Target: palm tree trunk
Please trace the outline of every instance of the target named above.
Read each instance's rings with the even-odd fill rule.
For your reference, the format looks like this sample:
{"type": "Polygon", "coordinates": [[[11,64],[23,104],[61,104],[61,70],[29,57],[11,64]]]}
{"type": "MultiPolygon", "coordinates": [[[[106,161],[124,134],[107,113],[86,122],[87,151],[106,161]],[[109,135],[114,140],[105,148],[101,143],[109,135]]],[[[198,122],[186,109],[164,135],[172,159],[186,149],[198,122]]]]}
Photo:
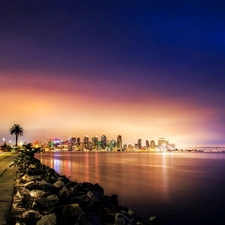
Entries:
{"type": "Polygon", "coordinates": [[[16,146],[17,148],[18,137],[17,133],[16,136],[16,146]]]}

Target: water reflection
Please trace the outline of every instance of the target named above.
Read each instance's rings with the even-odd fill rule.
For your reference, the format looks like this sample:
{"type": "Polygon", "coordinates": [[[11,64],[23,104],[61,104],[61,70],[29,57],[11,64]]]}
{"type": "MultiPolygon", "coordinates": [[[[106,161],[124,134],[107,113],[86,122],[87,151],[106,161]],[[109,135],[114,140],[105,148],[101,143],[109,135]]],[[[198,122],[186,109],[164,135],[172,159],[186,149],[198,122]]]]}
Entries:
{"type": "Polygon", "coordinates": [[[167,165],[167,158],[165,154],[163,154],[162,157],[162,165],[164,165],[164,167],[162,167],[162,184],[163,182],[162,187],[162,193],[164,196],[164,198],[167,202],[168,200],[168,177],[167,172],[168,174],[167,165]]]}
{"type": "Polygon", "coordinates": [[[222,214],[225,208],[221,201],[225,198],[225,180],[223,174],[225,170],[225,153],[178,153],[174,152],[164,153],[133,153],[119,152],[113,153],[107,152],[103,153],[95,152],[72,152],[70,153],[52,153],[36,154],[36,157],[40,159],[42,163],[54,168],[57,172],[80,182],[84,182],[99,183],[104,189],[106,195],[118,194],[120,203],[134,209],[140,216],[147,217],[154,214],[160,217],[163,225],[172,224],[197,224],[192,221],[198,221],[198,224],[225,224],[225,215],[222,214]],[[207,210],[210,210],[211,215],[207,215],[207,219],[204,219],[207,210]]]}

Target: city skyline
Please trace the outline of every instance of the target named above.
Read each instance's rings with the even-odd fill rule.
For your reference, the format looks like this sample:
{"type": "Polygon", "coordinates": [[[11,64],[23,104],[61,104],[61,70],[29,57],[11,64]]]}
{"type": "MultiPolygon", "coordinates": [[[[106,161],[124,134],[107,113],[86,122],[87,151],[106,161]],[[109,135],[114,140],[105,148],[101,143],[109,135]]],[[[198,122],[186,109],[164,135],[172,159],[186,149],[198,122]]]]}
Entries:
{"type": "Polygon", "coordinates": [[[225,88],[224,66],[225,51],[224,32],[225,16],[223,12],[225,2],[212,2],[190,1],[186,3],[177,1],[173,2],[164,1],[160,2],[138,1],[127,2],[105,1],[94,3],[90,1],[70,1],[66,3],[59,1],[45,1],[31,2],[26,0],[18,3],[0,3],[0,23],[1,27],[0,58],[0,93],[1,97],[0,126],[0,137],[15,141],[9,134],[10,127],[14,124],[20,124],[24,129],[24,135],[21,139],[31,142],[37,139],[43,142],[51,136],[66,139],[76,134],[81,137],[87,135],[92,136],[104,134],[111,138],[121,135],[126,143],[134,143],[140,138],[144,140],[157,140],[160,136],[169,137],[171,141],[181,148],[187,146],[225,146],[225,88]]]}

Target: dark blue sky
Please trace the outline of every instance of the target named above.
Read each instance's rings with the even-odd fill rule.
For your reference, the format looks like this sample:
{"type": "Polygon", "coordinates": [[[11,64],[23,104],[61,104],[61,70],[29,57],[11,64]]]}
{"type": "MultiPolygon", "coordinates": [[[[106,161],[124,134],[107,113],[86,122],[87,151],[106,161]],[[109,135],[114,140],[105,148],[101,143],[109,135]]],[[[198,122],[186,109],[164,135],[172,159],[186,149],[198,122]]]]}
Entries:
{"type": "Polygon", "coordinates": [[[212,82],[218,85],[223,81],[225,40],[225,26],[224,3],[213,1],[205,2],[191,1],[187,3],[178,1],[173,2],[163,1],[158,2],[154,1],[96,1],[70,1],[66,2],[58,1],[40,1],[36,2],[24,1],[10,4],[10,0],[1,4],[0,19],[3,52],[6,56],[0,67],[5,67],[12,57],[19,68],[27,68],[27,64],[38,68],[49,67],[55,67],[56,62],[61,61],[57,69],[75,69],[85,73],[90,67],[97,71],[101,78],[101,67],[110,69],[115,66],[121,70],[128,67],[132,70],[136,68],[148,73],[156,69],[165,71],[164,75],[177,78],[188,76],[184,73],[189,72],[190,79],[202,86],[212,82]],[[10,45],[13,57],[8,51],[6,44],[10,45]],[[27,53],[24,54],[24,47],[27,53]],[[46,55],[42,56],[45,50],[46,55]],[[84,66],[88,63],[89,67],[84,66]]]}
{"type": "MultiPolygon", "coordinates": [[[[192,108],[198,106],[203,110],[211,109],[215,106],[215,111],[223,117],[215,118],[220,125],[219,132],[225,132],[225,90],[224,86],[225,80],[225,2],[221,1],[117,1],[110,0],[104,1],[5,1],[0,2],[0,59],[1,76],[8,72],[9,79],[13,80],[15,72],[29,73],[30,79],[34,76],[34,72],[42,75],[47,79],[66,79],[72,82],[80,81],[92,83],[90,89],[101,96],[103,92],[94,86],[104,85],[110,89],[110,84],[119,86],[118,93],[128,101],[133,98],[140,101],[144,99],[147,103],[150,98],[167,99],[167,102],[173,102],[177,99],[178,104],[186,104],[185,111],[190,103],[192,108]],[[129,87],[127,91],[123,91],[125,86],[129,87]]],[[[110,92],[104,97],[110,99],[116,95],[110,92]]],[[[154,104],[150,100],[148,104],[154,104]]]]}

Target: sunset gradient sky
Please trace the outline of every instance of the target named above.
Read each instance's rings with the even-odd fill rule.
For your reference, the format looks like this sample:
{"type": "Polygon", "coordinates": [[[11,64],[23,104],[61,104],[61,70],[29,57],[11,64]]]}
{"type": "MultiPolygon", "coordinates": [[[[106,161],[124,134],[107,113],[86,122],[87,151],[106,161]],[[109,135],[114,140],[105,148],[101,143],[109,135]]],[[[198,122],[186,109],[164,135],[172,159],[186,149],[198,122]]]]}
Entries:
{"type": "Polygon", "coordinates": [[[175,143],[177,147],[198,146],[225,146],[225,4],[220,1],[130,1],[120,0],[90,1],[86,0],[66,1],[30,1],[26,0],[16,1],[3,0],[0,4],[0,100],[1,105],[0,114],[0,137],[15,142],[15,138],[9,135],[9,130],[14,123],[20,124],[24,129],[24,135],[20,140],[30,142],[37,140],[44,142],[49,138],[56,138],[66,139],[72,136],[83,137],[87,135],[92,136],[105,134],[109,139],[116,138],[118,134],[122,135],[124,143],[136,143],[137,139],[157,141],[160,136],[169,137],[171,143],[175,143]]]}

